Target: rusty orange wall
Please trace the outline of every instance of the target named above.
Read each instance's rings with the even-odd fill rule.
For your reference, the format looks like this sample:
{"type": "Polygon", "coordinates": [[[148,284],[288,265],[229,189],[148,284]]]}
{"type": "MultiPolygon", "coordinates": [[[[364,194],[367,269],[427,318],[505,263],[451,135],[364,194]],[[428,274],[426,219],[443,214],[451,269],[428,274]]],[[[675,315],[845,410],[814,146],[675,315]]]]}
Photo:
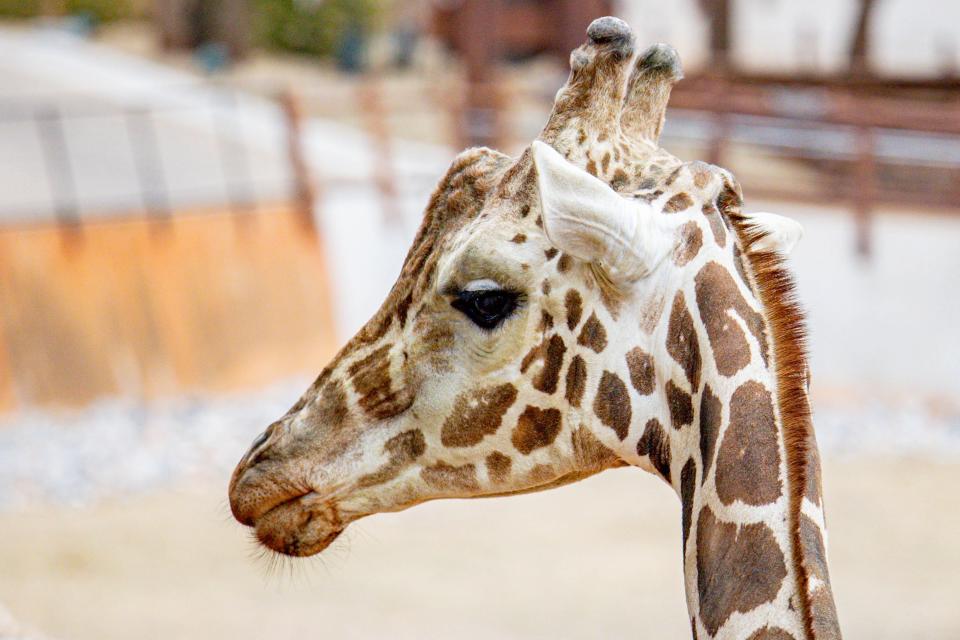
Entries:
{"type": "Polygon", "coordinates": [[[335,349],[330,283],[321,245],[292,208],[280,207],[255,213],[181,212],[167,223],[138,218],[86,224],[73,240],[55,226],[0,229],[0,410],[29,405],[78,405],[104,395],[156,397],[183,391],[223,391],[255,386],[293,374],[316,374],[335,349]]]}

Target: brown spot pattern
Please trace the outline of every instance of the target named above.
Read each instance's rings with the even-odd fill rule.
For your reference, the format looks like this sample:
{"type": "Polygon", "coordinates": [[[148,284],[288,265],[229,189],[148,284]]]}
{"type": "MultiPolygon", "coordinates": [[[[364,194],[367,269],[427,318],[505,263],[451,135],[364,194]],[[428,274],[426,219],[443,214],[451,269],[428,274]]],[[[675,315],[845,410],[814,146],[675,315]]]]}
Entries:
{"type": "Polygon", "coordinates": [[[629,181],[629,177],[623,169],[617,169],[614,173],[610,181],[611,188],[618,191],[626,186],[629,181]]]}
{"type": "Polygon", "coordinates": [[[544,332],[548,330],[553,328],[554,324],[553,318],[551,314],[544,310],[541,310],[541,320],[539,324],[538,329],[540,332],[544,332]]]}
{"type": "Polygon", "coordinates": [[[819,587],[810,600],[811,615],[817,639],[822,638],[829,640],[838,640],[841,636],[834,604],[831,592],[829,575],[825,555],[825,547],[819,527],[806,514],[801,514],[800,521],[800,540],[802,548],[802,561],[808,575],[819,578],[824,584],[819,587]]]}
{"type": "Polygon", "coordinates": [[[519,417],[511,438],[513,444],[517,450],[526,455],[538,448],[544,447],[553,443],[561,429],[561,413],[555,408],[542,409],[528,405],[519,417]]]}
{"type": "Polygon", "coordinates": [[[511,240],[511,242],[519,244],[526,242],[527,238],[526,234],[521,233],[517,233],[511,240]]]}
{"type": "Polygon", "coordinates": [[[348,371],[354,388],[360,397],[358,403],[365,412],[377,419],[384,419],[395,416],[409,408],[413,401],[414,395],[404,390],[392,390],[389,352],[392,345],[385,344],[352,365],[348,371]]]}
{"type": "Polygon", "coordinates": [[[406,321],[412,301],[413,292],[410,292],[399,304],[396,312],[398,321],[401,326],[405,325],[406,321]]]}
{"type": "Polygon", "coordinates": [[[683,167],[682,165],[675,167],[667,177],[665,181],[665,185],[668,186],[672,185],[678,177],[683,167]]]}
{"type": "Polygon", "coordinates": [[[671,483],[671,473],[670,464],[671,458],[669,438],[657,418],[652,418],[646,423],[644,432],[637,444],[637,453],[641,456],[648,456],[653,466],[667,482],[671,483]]]}
{"type": "Polygon", "coordinates": [[[816,523],[805,514],[800,514],[800,537],[802,548],[802,560],[810,576],[814,576],[824,582],[829,584],[829,575],[825,555],[825,547],[820,530],[816,523]]]}
{"type": "Polygon", "coordinates": [[[821,468],[819,452],[814,431],[810,426],[808,438],[807,436],[806,469],[807,481],[805,491],[805,496],[813,503],[819,506],[821,501],[822,489],[821,468]]]}
{"type": "Polygon", "coordinates": [[[696,465],[693,459],[689,458],[681,471],[681,484],[682,520],[682,544],[685,554],[691,524],[693,508],[693,503],[696,484],[696,465]]]}
{"type": "Polygon", "coordinates": [[[419,429],[403,432],[389,439],[384,445],[384,449],[388,456],[388,462],[376,471],[361,477],[358,481],[358,488],[366,488],[378,485],[393,479],[399,475],[402,470],[408,466],[417,458],[425,452],[426,448],[425,438],[419,429]]]}
{"type": "Polygon", "coordinates": [[[571,360],[566,376],[565,387],[565,397],[569,404],[574,407],[579,407],[584,394],[587,374],[586,364],[583,358],[576,354],[571,360]]]}
{"type": "Polygon", "coordinates": [[[697,189],[704,189],[707,185],[712,175],[708,167],[702,163],[696,162],[689,167],[692,173],[694,184],[697,189]]]}
{"type": "Polygon", "coordinates": [[[594,412],[603,424],[614,430],[620,440],[624,440],[628,433],[632,415],[630,399],[625,384],[617,375],[608,371],[604,371],[599,384],[593,406],[594,412]]]}
{"type": "Polygon", "coordinates": [[[713,203],[705,203],[702,208],[702,212],[706,217],[711,229],[715,241],[718,246],[722,248],[726,246],[726,228],[721,215],[719,211],[713,203]]]}
{"type": "Polygon", "coordinates": [[[529,350],[522,360],[520,369],[521,373],[525,373],[533,363],[542,358],[546,347],[546,341],[543,341],[536,345],[529,350]]]}
{"type": "Polygon", "coordinates": [[[746,269],[746,259],[744,255],[741,251],[739,245],[735,244],[734,247],[734,262],[735,268],[741,281],[747,289],[753,291],[750,279],[748,276],[746,269]]]}
{"type": "Polygon", "coordinates": [[[583,309],[581,296],[576,289],[571,289],[566,292],[564,303],[565,302],[567,325],[570,331],[573,331],[579,323],[582,316],[583,309]]]}
{"type": "Polygon", "coordinates": [[[562,254],[559,259],[557,265],[557,269],[559,273],[565,273],[569,270],[572,265],[572,258],[566,254],[562,254]]]}
{"type": "Polygon", "coordinates": [[[504,415],[517,399],[517,388],[512,384],[508,383],[501,385],[464,393],[457,397],[452,410],[442,426],[441,433],[441,442],[446,447],[466,447],[475,445],[482,441],[485,436],[495,433],[500,426],[504,415]]]}
{"type": "Polygon", "coordinates": [[[775,598],[787,573],[783,556],[770,529],[763,523],[739,525],[718,521],[708,505],[700,511],[697,526],[697,564],[700,617],[712,637],[734,612],[746,613],[775,598]]]}
{"type": "Polygon", "coordinates": [[[696,257],[703,245],[703,234],[699,225],[694,221],[687,221],[680,230],[680,242],[674,251],[673,256],[674,263],[679,267],[683,267],[696,257]]]}
{"type": "Polygon", "coordinates": [[[730,419],[719,449],[715,477],[717,493],[722,502],[729,505],[738,500],[750,505],[762,505],[774,501],[781,495],[780,466],[780,455],[778,445],[778,434],[770,392],[757,381],[746,381],[733,393],[730,403],[730,419]]]}
{"type": "Polygon", "coordinates": [[[713,393],[708,383],[704,388],[701,399],[699,422],[700,429],[699,442],[703,467],[703,480],[705,481],[711,467],[722,420],[722,401],[713,393]]]}
{"type": "Polygon", "coordinates": [[[601,353],[607,345],[607,338],[605,329],[593,312],[592,312],[581,331],[577,341],[579,345],[588,347],[597,353],[601,353]]]}
{"type": "Polygon", "coordinates": [[[638,346],[628,351],[625,357],[632,385],[637,392],[641,395],[650,395],[655,389],[655,371],[653,357],[638,346]]]}
{"type": "Polygon", "coordinates": [[[554,335],[549,340],[545,351],[543,368],[540,371],[533,379],[532,383],[535,388],[547,394],[552,394],[556,391],[563,362],[566,347],[562,339],[558,335],[554,335]]]}
{"type": "Polygon", "coordinates": [[[694,202],[690,195],[685,192],[681,192],[674,195],[664,204],[663,209],[664,213],[674,213],[685,210],[692,206],[694,202]]]}
{"type": "Polygon", "coordinates": [[[663,191],[659,189],[653,191],[648,193],[637,194],[633,197],[646,201],[647,203],[651,203],[662,195],[663,195],[663,191]]]}
{"type": "Polygon", "coordinates": [[[672,425],[674,429],[681,429],[684,425],[692,424],[693,420],[693,408],[691,395],[673,383],[670,379],[666,385],[667,402],[672,425]]]}
{"type": "Polygon", "coordinates": [[[553,259],[558,253],[557,249],[553,247],[548,248],[550,249],[545,250],[545,256],[548,261],[553,259]]]}
{"type": "Polygon", "coordinates": [[[741,294],[739,289],[728,271],[716,262],[710,262],[702,268],[695,278],[695,288],[698,307],[712,347],[718,371],[725,376],[731,376],[749,364],[751,358],[749,346],[745,335],[737,322],[727,314],[732,310],[742,318],[760,346],[761,353],[765,363],[767,362],[767,346],[764,331],[764,323],[762,315],[751,308],[741,294]]]}
{"type": "Polygon", "coordinates": [[[841,633],[831,589],[823,587],[814,592],[809,601],[810,614],[812,619],[814,634],[817,640],[841,640],[841,633]]]}
{"type": "Polygon", "coordinates": [[[555,479],[556,474],[553,467],[548,464],[536,464],[529,471],[526,479],[527,483],[534,486],[546,483],[555,479]]]}
{"type": "Polygon", "coordinates": [[[393,319],[393,315],[386,315],[378,314],[379,317],[374,318],[366,324],[354,338],[356,346],[368,345],[376,342],[382,338],[388,331],[392,325],[393,319]]]}
{"type": "Polygon", "coordinates": [[[692,316],[687,308],[683,291],[678,291],[675,296],[672,307],[667,336],[667,350],[670,355],[684,370],[687,379],[690,383],[693,390],[698,389],[702,364],[698,337],[692,316]]]}
{"type": "Polygon", "coordinates": [[[489,478],[495,483],[501,484],[505,482],[509,479],[512,462],[511,458],[498,451],[494,451],[486,457],[485,462],[487,469],[489,478]]]}
{"type": "Polygon", "coordinates": [[[436,489],[447,491],[451,490],[458,491],[475,491],[479,489],[476,477],[476,470],[474,464],[467,464],[460,466],[454,466],[442,461],[434,465],[425,467],[421,471],[421,477],[427,484],[436,489]]]}

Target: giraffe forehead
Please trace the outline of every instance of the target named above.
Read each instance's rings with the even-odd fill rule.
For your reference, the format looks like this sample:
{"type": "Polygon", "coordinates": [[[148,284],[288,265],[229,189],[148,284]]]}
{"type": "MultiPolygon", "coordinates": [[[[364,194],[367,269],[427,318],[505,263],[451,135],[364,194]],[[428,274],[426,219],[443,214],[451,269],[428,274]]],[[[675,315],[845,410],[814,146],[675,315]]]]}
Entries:
{"type": "Polygon", "coordinates": [[[462,288],[468,283],[489,280],[503,287],[523,290],[529,288],[533,271],[547,261],[545,250],[549,245],[542,233],[511,220],[498,218],[484,220],[479,224],[471,225],[451,240],[449,247],[438,259],[437,284],[439,290],[444,291],[462,288]]]}

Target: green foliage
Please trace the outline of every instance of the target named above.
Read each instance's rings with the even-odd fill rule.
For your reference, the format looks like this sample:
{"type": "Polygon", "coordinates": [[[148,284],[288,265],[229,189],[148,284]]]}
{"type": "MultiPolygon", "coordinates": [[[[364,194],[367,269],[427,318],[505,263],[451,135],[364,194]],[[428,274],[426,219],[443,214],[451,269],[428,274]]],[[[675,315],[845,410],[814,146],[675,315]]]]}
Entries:
{"type": "Polygon", "coordinates": [[[39,15],[41,10],[41,0],[0,0],[0,16],[16,18],[27,18],[39,15]]]}
{"type": "MultiPolygon", "coordinates": [[[[98,22],[105,22],[128,17],[134,15],[135,9],[133,0],[64,0],[52,4],[54,9],[60,10],[67,15],[85,15],[91,17],[98,22]]],[[[44,4],[43,0],[0,0],[0,16],[16,18],[31,18],[43,15],[44,4]]]]}
{"type": "Polygon", "coordinates": [[[66,0],[66,13],[71,14],[83,14],[92,16],[99,22],[107,22],[132,16],[134,12],[133,3],[129,0],[66,0]]]}
{"type": "Polygon", "coordinates": [[[258,27],[262,41],[269,47],[317,56],[326,56],[337,54],[344,42],[344,38],[351,34],[355,37],[368,33],[377,26],[385,8],[385,0],[256,0],[258,27]]]}

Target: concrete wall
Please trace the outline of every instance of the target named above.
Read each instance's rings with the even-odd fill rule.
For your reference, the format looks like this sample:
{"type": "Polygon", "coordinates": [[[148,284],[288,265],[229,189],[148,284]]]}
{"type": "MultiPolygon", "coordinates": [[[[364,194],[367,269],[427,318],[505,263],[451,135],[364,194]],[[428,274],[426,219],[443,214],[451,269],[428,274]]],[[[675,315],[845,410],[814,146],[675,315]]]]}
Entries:
{"type": "Polygon", "coordinates": [[[152,397],[185,391],[230,390],[264,383],[283,376],[318,373],[336,346],[327,269],[321,244],[292,208],[279,207],[254,213],[180,212],[167,223],[136,217],[87,224],[75,237],[52,225],[0,228],[0,409],[34,405],[77,405],[105,395],[152,397]]]}

